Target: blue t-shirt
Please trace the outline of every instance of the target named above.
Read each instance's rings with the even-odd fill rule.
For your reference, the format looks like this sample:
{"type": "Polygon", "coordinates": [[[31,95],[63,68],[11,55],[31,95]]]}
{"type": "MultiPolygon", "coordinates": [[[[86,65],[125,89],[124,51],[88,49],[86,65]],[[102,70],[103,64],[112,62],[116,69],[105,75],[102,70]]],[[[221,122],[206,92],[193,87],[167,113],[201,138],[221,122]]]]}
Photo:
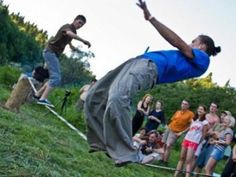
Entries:
{"type": "Polygon", "coordinates": [[[193,49],[194,58],[193,59],[189,59],[185,56],[181,52],[177,50],[173,50],[159,51],[148,52],[140,56],[142,58],[151,60],[156,64],[158,73],[158,78],[157,83],[170,83],[195,77],[197,77],[203,74],[207,69],[209,65],[210,61],[209,56],[204,52],[198,49],[193,49]]]}

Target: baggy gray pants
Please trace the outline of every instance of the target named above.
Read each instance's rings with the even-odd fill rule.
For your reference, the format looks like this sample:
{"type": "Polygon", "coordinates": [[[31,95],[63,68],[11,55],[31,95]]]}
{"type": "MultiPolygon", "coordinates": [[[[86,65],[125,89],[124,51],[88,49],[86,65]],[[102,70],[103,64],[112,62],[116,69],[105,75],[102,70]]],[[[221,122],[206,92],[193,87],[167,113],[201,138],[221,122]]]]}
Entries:
{"type": "Polygon", "coordinates": [[[130,113],[131,98],[140,90],[152,88],[157,79],[157,72],[156,65],[150,60],[139,58],[135,58],[127,61],[115,69],[109,72],[94,85],[90,90],[85,101],[84,107],[87,124],[87,139],[91,149],[95,151],[105,151],[115,160],[138,162],[140,161],[138,153],[133,147],[132,136],[132,116],[130,113]]]}

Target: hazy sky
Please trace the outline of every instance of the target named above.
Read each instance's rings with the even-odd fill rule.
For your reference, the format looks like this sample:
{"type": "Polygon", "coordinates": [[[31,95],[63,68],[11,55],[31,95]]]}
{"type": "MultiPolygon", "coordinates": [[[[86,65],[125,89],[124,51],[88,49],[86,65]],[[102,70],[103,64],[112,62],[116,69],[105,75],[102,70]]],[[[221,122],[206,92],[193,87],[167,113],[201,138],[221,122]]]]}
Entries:
{"type": "MultiPolygon", "coordinates": [[[[109,71],[128,59],[136,56],[144,52],[147,47],[150,46],[150,50],[173,49],[155,30],[148,22],[144,20],[142,11],[136,5],[137,0],[42,0],[4,0],[4,3],[9,5],[10,12],[19,12],[28,21],[37,24],[39,28],[48,31],[49,36],[55,35],[60,26],[66,23],[71,23],[76,15],[83,14],[87,17],[87,22],[85,26],[77,31],[78,35],[90,41],[93,46],[89,49],[95,53],[96,57],[90,60],[92,72],[96,75],[98,79],[109,71]]],[[[211,64],[208,70],[203,76],[205,76],[211,72],[213,73],[213,81],[223,86],[227,80],[231,80],[230,85],[236,87],[236,7],[236,0],[153,0],[146,0],[147,4],[153,16],[154,16],[177,33],[188,43],[199,34],[206,34],[210,36],[214,39],[216,44],[222,46],[222,52],[215,57],[211,57],[211,64]]],[[[73,43],[76,46],[82,44],[74,40],[73,43]]],[[[83,50],[88,50],[84,46],[83,50]]]]}

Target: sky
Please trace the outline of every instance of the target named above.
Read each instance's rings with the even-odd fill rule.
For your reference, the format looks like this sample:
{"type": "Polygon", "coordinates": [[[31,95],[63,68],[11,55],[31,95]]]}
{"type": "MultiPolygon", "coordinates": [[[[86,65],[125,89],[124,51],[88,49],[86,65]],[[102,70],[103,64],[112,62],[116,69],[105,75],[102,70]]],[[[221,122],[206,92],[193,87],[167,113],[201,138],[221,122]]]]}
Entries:
{"type": "MultiPolygon", "coordinates": [[[[95,58],[90,59],[91,70],[98,79],[128,59],[142,54],[149,45],[149,51],[174,49],[173,47],[162,38],[150,23],[144,20],[142,11],[136,4],[137,0],[48,0],[3,0],[4,4],[9,6],[10,12],[20,13],[20,15],[24,16],[25,20],[37,24],[38,28],[48,31],[49,37],[55,35],[58,29],[63,25],[67,23],[71,23],[78,14],[82,14],[86,16],[87,22],[81,29],[77,30],[77,34],[81,37],[91,42],[92,46],[90,49],[95,54],[95,58]]],[[[189,43],[200,34],[205,34],[210,36],[214,39],[216,46],[221,46],[222,50],[216,57],[212,57],[210,67],[202,77],[207,76],[211,71],[213,74],[213,81],[222,87],[229,79],[231,86],[236,87],[236,29],[236,0],[179,0],[146,0],[147,5],[152,15],[179,35],[185,41],[189,43]]],[[[83,50],[88,50],[83,44],[77,41],[73,40],[73,45],[77,46],[81,45],[83,50]]]]}

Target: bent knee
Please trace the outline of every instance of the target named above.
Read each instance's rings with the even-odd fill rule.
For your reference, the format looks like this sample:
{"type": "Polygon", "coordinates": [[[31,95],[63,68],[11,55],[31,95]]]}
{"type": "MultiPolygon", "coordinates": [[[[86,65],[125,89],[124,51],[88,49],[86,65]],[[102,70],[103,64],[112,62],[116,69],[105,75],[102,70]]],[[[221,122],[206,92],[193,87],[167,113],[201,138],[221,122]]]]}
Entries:
{"type": "Polygon", "coordinates": [[[49,85],[53,87],[58,86],[60,85],[61,81],[61,76],[55,76],[57,77],[50,78],[49,83],[49,85]]]}

